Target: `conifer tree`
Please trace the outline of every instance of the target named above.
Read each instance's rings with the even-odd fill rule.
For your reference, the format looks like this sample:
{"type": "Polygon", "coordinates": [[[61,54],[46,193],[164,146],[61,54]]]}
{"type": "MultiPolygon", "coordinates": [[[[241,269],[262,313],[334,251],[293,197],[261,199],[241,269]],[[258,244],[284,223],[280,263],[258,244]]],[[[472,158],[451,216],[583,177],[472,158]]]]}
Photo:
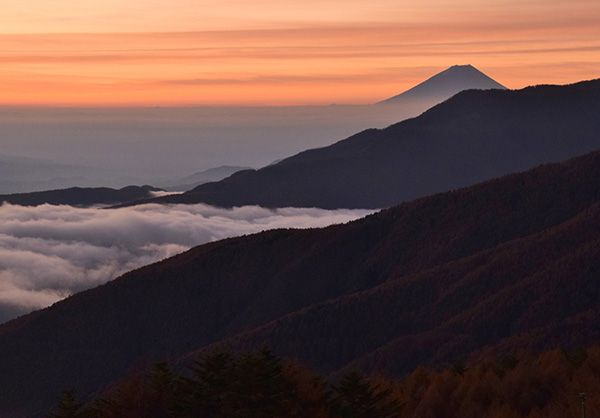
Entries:
{"type": "Polygon", "coordinates": [[[382,390],[378,391],[378,385],[373,385],[362,377],[362,375],[354,371],[350,371],[343,375],[337,386],[333,386],[334,394],[332,400],[331,411],[343,418],[393,418],[399,416],[400,404],[395,400],[389,400],[391,392],[388,390],[382,390]]]}
{"type": "Polygon", "coordinates": [[[58,397],[57,412],[48,414],[47,418],[86,418],[91,416],[90,411],[84,408],[84,403],[77,401],[74,389],[69,389],[67,390],[63,390],[60,396],[58,397]]]}

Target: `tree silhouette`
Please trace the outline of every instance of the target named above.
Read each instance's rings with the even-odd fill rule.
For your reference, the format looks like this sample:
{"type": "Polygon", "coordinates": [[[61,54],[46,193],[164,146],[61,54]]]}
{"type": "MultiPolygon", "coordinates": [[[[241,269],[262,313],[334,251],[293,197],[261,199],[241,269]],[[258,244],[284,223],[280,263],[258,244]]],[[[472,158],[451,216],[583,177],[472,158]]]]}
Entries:
{"type": "Polygon", "coordinates": [[[333,386],[334,393],[331,409],[334,413],[344,418],[391,418],[399,416],[400,405],[397,400],[390,400],[391,390],[378,390],[379,385],[373,385],[362,377],[362,375],[354,371],[350,371],[343,375],[337,386],[333,386]]]}
{"type": "Polygon", "coordinates": [[[48,414],[46,418],[84,418],[91,417],[91,411],[84,407],[84,402],[77,401],[75,394],[75,390],[71,389],[63,390],[60,396],[58,397],[57,412],[48,414]]]}

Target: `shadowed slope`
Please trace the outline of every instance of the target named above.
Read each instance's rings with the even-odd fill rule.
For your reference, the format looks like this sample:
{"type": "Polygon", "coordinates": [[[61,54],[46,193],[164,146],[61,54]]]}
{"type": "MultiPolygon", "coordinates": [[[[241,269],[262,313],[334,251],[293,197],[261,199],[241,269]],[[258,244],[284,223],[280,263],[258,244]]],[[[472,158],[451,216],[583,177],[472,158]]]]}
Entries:
{"type": "Polygon", "coordinates": [[[420,364],[437,366],[453,364],[473,352],[490,346],[503,355],[518,348],[536,351],[558,347],[571,351],[600,341],[600,332],[598,328],[600,291],[598,284],[600,263],[600,203],[596,203],[565,222],[526,237],[515,239],[467,257],[403,276],[400,269],[390,273],[387,282],[374,288],[304,309],[218,344],[220,348],[244,350],[267,345],[277,352],[294,357],[328,372],[344,368],[353,368],[393,375],[404,375],[420,364]]]}

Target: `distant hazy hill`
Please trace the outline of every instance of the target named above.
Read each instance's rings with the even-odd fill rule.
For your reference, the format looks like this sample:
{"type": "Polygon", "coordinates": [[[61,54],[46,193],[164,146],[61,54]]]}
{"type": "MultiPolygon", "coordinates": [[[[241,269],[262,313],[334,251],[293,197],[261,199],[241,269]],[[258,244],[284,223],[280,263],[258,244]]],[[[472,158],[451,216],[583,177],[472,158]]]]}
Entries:
{"type": "Polygon", "coordinates": [[[464,90],[473,89],[507,89],[505,87],[470,65],[455,65],[437,74],[420,84],[410,89],[405,92],[382,101],[376,104],[394,104],[416,100],[434,99],[442,101],[464,90]]]}
{"type": "Polygon", "coordinates": [[[105,187],[93,188],[86,188],[74,187],[70,188],[37,192],[0,195],[0,204],[4,202],[24,206],[35,206],[47,203],[54,205],[88,206],[97,205],[110,205],[142,199],[146,199],[153,196],[152,192],[160,191],[160,189],[149,186],[128,186],[117,190],[105,187]]]}
{"type": "Polygon", "coordinates": [[[564,86],[538,86],[516,91],[504,90],[466,90],[413,119],[409,119],[384,129],[369,129],[327,147],[306,151],[256,171],[250,170],[239,172],[219,182],[207,183],[181,195],[162,198],[156,201],[175,203],[205,203],[226,207],[254,204],[270,207],[373,208],[387,207],[434,193],[453,189],[548,162],[563,160],[600,147],[600,79],[564,86]]]}
{"type": "Polygon", "coordinates": [[[110,170],[75,165],[61,164],[44,160],[25,157],[21,157],[0,155],[0,194],[17,193],[64,188],[76,184],[84,187],[96,184],[99,179],[110,177],[110,170]]]}
{"type": "Polygon", "coordinates": [[[230,176],[236,172],[244,170],[251,169],[250,167],[232,166],[220,166],[195,173],[185,177],[174,180],[164,185],[164,189],[171,191],[187,191],[201,184],[214,181],[218,181],[230,176]]]}
{"type": "Polygon", "coordinates": [[[450,364],[485,346],[498,351],[524,347],[535,350],[558,346],[570,348],[596,343],[600,339],[597,282],[600,262],[600,151],[559,164],[552,164],[452,192],[440,194],[395,207],[348,224],[310,230],[278,230],[211,243],[166,260],[129,273],[105,285],[75,295],[48,308],[0,325],[0,415],[9,416],[9,411],[46,412],[62,388],[76,388],[81,395],[88,395],[121,376],[135,361],[153,361],[169,357],[175,359],[214,344],[243,349],[268,344],[280,355],[291,355],[327,373],[350,365],[402,374],[421,364],[450,364]]]}

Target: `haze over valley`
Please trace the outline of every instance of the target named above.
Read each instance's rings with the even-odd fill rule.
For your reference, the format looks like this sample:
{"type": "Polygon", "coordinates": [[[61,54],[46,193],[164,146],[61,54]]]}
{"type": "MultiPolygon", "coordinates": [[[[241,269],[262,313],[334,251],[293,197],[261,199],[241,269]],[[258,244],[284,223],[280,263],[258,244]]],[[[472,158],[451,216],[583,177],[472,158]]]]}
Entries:
{"type": "Polygon", "coordinates": [[[122,187],[133,184],[171,185],[175,180],[197,172],[226,165],[258,168],[307,149],[329,145],[354,133],[372,127],[385,127],[400,120],[417,115],[433,104],[434,100],[417,100],[404,104],[385,106],[361,105],[223,108],[33,108],[1,109],[0,114],[0,130],[2,137],[2,147],[0,151],[0,194],[36,191],[76,186],[85,187],[122,187]]]}

